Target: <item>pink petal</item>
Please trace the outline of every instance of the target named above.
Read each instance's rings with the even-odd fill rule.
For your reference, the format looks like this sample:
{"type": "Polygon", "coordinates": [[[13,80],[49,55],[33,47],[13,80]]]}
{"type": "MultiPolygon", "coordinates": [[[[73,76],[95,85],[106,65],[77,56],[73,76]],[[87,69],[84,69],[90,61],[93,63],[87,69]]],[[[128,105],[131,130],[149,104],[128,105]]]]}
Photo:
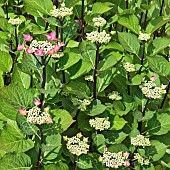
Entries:
{"type": "Polygon", "coordinates": [[[24,38],[24,40],[29,42],[30,41],[33,39],[31,35],[29,34],[23,34],[24,38]]]}
{"type": "Polygon", "coordinates": [[[48,52],[49,55],[53,55],[55,52],[54,48],[51,48],[48,52]]]}
{"type": "Polygon", "coordinates": [[[66,45],[62,42],[58,42],[58,44],[61,48],[61,46],[65,46],[66,45]]]}
{"type": "Polygon", "coordinates": [[[32,54],[33,52],[31,48],[26,48],[25,50],[26,54],[32,54]]]}
{"type": "Polygon", "coordinates": [[[60,50],[60,46],[57,44],[55,44],[53,48],[55,52],[58,52],[60,50]]]}
{"type": "Polygon", "coordinates": [[[44,56],[45,53],[44,53],[43,49],[37,49],[39,50],[35,50],[36,55],[40,56],[44,56]]]}
{"type": "Polygon", "coordinates": [[[27,115],[27,113],[26,109],[21,108],[23,109],[18,109],[18,110],[21,116],[22,115],[27,115]]]}
{"type": "Polygon", "coordinates": [[[46,38],[47,37],[49,41],[53,41],[57,40],[57,39],[54,32],[49,32],[51,33],[46,34],[46,38]]]}
{"type": "Polygon", "coordinates": [[[20,45],[17,47],[17,50],[20,51],[24,49],[24,43],[20,45]]]}
{"type": "Polygon", "coordinates": [[[39,100],[35,98],[34,100],[34,104],[37,106],[39,106],[41,104],[40,100],[39,100]]]}

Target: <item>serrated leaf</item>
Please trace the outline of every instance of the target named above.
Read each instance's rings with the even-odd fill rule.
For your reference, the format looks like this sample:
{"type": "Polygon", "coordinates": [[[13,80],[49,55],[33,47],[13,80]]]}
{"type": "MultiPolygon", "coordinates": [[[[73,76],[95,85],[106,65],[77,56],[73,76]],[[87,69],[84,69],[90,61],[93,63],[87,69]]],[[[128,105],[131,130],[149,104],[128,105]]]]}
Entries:
{"type": "Polygon", "coordinates": [[[121,130],[127,122],[127,121],[117,115],[114,117],[112,129],[113,128],[116,130],[121,130]]]}
{"type": "Polygon", "coordinates": [[[138,39],[136,35],[130,33],[122,32],[118,32],[118,37],[119,41],[125,50],[129,52],[137,55],[138,57],[140,46],[140,44],[138,39]]]}
{"type": "Polygon", "coordinates": [[[97,2],[93,4],[92,11],[93,13],[102,14],[112,9],[112,8],[108,6],[104,3],[98,2],[97,2]]]}
{"type": "Polygon", "coordinates": [[[31,169],[31,160],[29,156],[23,153],[11,153],[4,155],[0,160],[0,169],[3,170],[29,170],[31,169]]]}
{"type": "Polygon", "coordinates": [[[95,100],[91,103],[91,109],[89,114],[87,115],[94,116],[99,115],[100,114],[105,111],[105,110],[107,107],[105,105],[101,104],[101,101],[97,99],[95,100]]]}
{"type": "Polygon", "coordinates": [[[11,57],[9,53],[2,51],[0,51],[0,71],[6,72],[10,72],[11,68],[12,68],[12,64],[13,62],[11,57]]]}
{"type": "Polygon", "coordinates": [[[41,13],[47,15],[49,15],[50,10],[52,10],[53,6],[53,4],[51,0],[23,0],[25,9],[27,13],[29,13],[34,16],[40,17],[41,15],[41,13]]]}
{"type": "Polygon", "coordinates": [[[134,15],[129,15],[127,16],[120,16],[119,20],[118,21],[119,24],[124,26],[125,27],[129,29],[136,34],[139,34],[141,28],[140,27],[139,21],[137,17],[134,15]]]}
{"type": "Polygon", "coordinates": [[[150,67],[153,71],[162,76],[168,76],[170,73],[170,64],[164,57],[157,55],[155,56],[151,56],[147,57],[148,62],[149,66],[149,69],[150,67]]]}
{"type": "Polygon", "coordinates": [[[55,110],[50,110],[50,111],[54,116],[53,120],[55,123],[55,125],[59,132],[63,132],[69,128],[69,127],[74,121],[72,118],[72,117],[69,112],[65,111],[67,110],[57,109],[53,109],[55,110]]]}

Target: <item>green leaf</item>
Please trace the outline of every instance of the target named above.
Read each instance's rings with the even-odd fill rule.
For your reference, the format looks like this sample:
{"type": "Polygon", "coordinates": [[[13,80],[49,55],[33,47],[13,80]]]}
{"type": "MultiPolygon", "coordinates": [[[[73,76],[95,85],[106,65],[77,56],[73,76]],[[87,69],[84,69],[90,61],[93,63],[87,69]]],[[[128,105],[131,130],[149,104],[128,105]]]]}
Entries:
{"type": "Polygon", "coordinates": [[[162,76],[168,76],[170,73],[170,64],[164,57],[157,55],[155,56],[151,56],[147,57],[148,62],[149,66],[149,69],[150,67],[153,71],[162,76]]]}
{"type": "Polygon", "coordinates": [[[127,122],[127,121],[117,115],[114,117],[113,124],[114,125],[110,128],[114,128],[116,130],[121,130],[127,122]]]}
{"type": "Polygon", "coordinates": [[[104,3],[99,2],[95,2],[97,3],[94,3],[92,8],[92,12],[98,14],[102,14],[112,9],[112,8],[108,6],[104,3]]]}
{"type": "Polygon", "coordinates": [[[106,110],[107,107],[105,105],[101,104],[101,101],[97,99],[93,101],[91,105],[91,109],[89,114],[90,116],[94,116],[98,115],[102,113],[106,110]]]}
{"type": "Polygon", "coordinates": [[[158,114],[148,121],[148,125],[147,130],[149,133],[149,134],[162,135],[168,133],[169,130],[170,132],[170,123],[169,118],[170,120],[170,115],[167,113],[160,113],[162,114],[158,114]]]}
{"type": "Polygon", "coordinates": [[[92,136],[93,141],[96,146],[99,147],[100,145],[104,145],[105,143],[105,139],[104,135],[100,134],[94,134],[96,135],[92,136]]]}
{"type": "Polygon", "coordinates": [[[139,21],[137,17],[134,15],[129,15],[127,16],[120,16],[119,20],[118,21],[119,24],[124,26],[125,27],[129,29],[136,34],[139,34],[141,28],[140,27],[139,21]]]}
{"type": "Polygon", "coordinates": [[[80,97],[81,98],[89,98],[90,96],[90,91],[89,87],[85,83],[75,80],[76,81],[72,81],[68,84],[63,87],[63,91],[69,94],[73,94],[80,97]]]}
{"type": "Polygon", "coordinates": [[[152,19],[148,24],[146,28],[146,32],[148,33],[152,33],[161,27],[165,24],[170,21],[170,20],[169,16],[159,16],[157,17],[152,19]]]}
{"type": "Polygon", "coordinates": [[[79,46],[79,42],[72,40],[70,40],[67,45],[67,47],[71,48],[78,47],[79,46]]]}
{"type": "Polygon", "coordinates": [[[118,37],[119,41],[125,50],[131,53],[133,53],[137,55],[138,57],[140,46],[140,44],[138,39],[137,36],[134,35],[134,34],[123,32],[118,32],[118,37]]]}
{"type": "Polygon", "coordinates": [[[69,127],[74,121],[72,118],[72,117],[69,112],[68,112],[65,110],[57,109],[53,109],[55,110],[50,110],[50,111],[54,116],[53,121],[55,122],[55,126],[56,126],[58,131],[62,133],[63,132],[69,128],[69,127]]]}
{"type": "Polygon", "coordinates": [[[15,66],[13,71],[11,84],[15,85],[18,86],[16,85],[22,86],[27,89],[29,88],[31,79],[30,75],[29,75],[25,73],[20,71],[17,66],[15,66]]]}
{"type": "Polygon", "coordinates": [[[52,160],[58,157],[61,150],[62,145],[61,144],[61,135],[59,134],[55,135],[51,135],[46,137],[45,144],[42,144],[42,151],[44,155],[44,159],[48,160],[52,160]]]}
{"type": "Polygon", "coordinates": [[[0,159],[0,169],[3,170],[29,170],[31,169],[31,160],[29,156],[23,153],[8,153],[10,154],[6,154],[5,157],[4,155],[2,159],[0,159]]]}
{"type": "MultiPolygon", "coordinates": [[[[108,50],[112,49],[110,50],[114,49],[117,50],[121,52],[124,52],[124,48],[117,42],[113,41],[115,42],[109,42],[105,47],[105,49],[110,49],[108,50]]],[[[114,52],[113,51],[113,53],[114,53],[114,52]]]]}
{"type": "Polygon", "coordinates": [[[151,54],[149,55],[154,56],[155,55],[165,48],[170,44],[170,40],[167,38],[161,37],[157,37],[159,38],[155,38],[152,43],[149,47],[151,48],[151,54]]]}
{"type": "Polygon", "coordinates": [[[69,170],[68,165],[62,162],[57,162],[56,164],[52,164],[45,166],[44,167],[45,170],[69,170]]]}
{"type": "Polygon", "coordinates": [[[0,51],[0,70],[4,72],[10,72],[11,68],[12,68],[12,64],[13,62],[11,57],[9,53],[2,51],[0,51]]]}
{"type": "Polygon", "coordinates": [[[80,61],[68,69],[69,74],[70,72],[70,77],[71,79],[75,79],[89,72],[92,68],[92,67],[91,63],[81,60],[80,61]]]}
{"type": "Polygon", "coordinates": [[[81,59],[81,55],[73,52],[68,52],[70,53],[66,53],[65,52],[64,57],[61,57],[58,62],[58,67],[62,70],[64,70],[69,68],[75,64],[81,59]]]}
{"type": "Polygon", "coordinates": [[[31,15],[39,17],[40,15],[41,17],[41,13],[47,15],[49,15],[50,10],[52,10],[53,6],[53,4],[51,0],[23,0],[25,9],[27,13],[31,14],[31,15]]]}
{"type": "Polygon", "coordinates": [[[121,151],[125,152],[129,150],[128,149],[124,144],[115,144],[108,147],[108,149],[109,152],[117,153],[121,151]]]}
{"type": "Polygon", "coordinates": [[[89,116],[80,112],[80,115],[79,113],[77,118],[78,124],[78,128],[82,131],[91,131],[92,129],[92,128],[89,123],[89,116]]]}
{"type": "Polygon", "coordinates": [[[151,146],[147,147],[146,147],[145,151],[146,149],[146,155],[151,156],[153,161],[157,161],[161,159],[164,155],[166,152],[167,146],[164,144],[156,140],[152,140],[151,142],[151,146]]]}
{"type": "Polygon", "coordinates": [[[0,87],[4,87],[4,81],[3,77],[3,73],[0,69],[0,87]]]}
{"type": "Polygon", "coordinates": [[[18,112],[19,107],[20,108],[27,108],[28,106],[32,106],[33,102],[33,95],[31,89],[25,89],[21,86],[19,86],[9,85],[9,86],[1,90],[0,93],[1,98],[0,99],[0,112],[6,116],[7,118],[15,120],[18,112]]]}

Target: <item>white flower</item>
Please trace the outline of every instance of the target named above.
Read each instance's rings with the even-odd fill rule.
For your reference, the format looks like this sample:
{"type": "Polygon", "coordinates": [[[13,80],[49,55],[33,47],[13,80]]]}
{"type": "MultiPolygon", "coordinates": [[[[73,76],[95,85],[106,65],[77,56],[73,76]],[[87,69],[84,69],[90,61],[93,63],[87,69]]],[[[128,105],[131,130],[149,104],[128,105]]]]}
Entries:
{"type": "Polygon", "coordinates": [[[141,154],[137,153],[134,153],[134,159],[137,159],[138,163],[142,165],[142,166],[145,165],[149,165],[150,164],[149,159],[147,159],[139,155],[141,154]]]}
{"type": "Polygon", "coordinates": [[[13,25],[20,25],[22,22],[22,20],[18,18],[12,19],[11,17],[8,21],[8,23],[12,24],[13,25]]]}
{"type": "Polygon", "coordinates": [[[100,17],[94,17],[96,18],[92,18],[94,19],[92,20],[95,26],[99,27],[103,27],[106,23],[106,20],[104,18],[100,17]]]}
{"type": "Polygon", "coordinates": [[[123,64],[123,66],[127,72],[134,72],[135,70],[135,65],[128,62],[127,62],[123,64]]]}
{"type": "Polygon", "coordinates": [[[131,137],[131,144],[135,146],[143,146],[141,147],[150,146],[151,145],[149,139],[150,138],[146,138],[142,135],[138,135],[135,137],[131,137]]]}
{"type": "Polygon", "coordinates": [[[139,40],[143,40],[146,41],[150,39],[150,34],[142,33],[140,33],[138,38],[139,40]]]}
{"type": "Polygon", "coordinates": [[[117,91],[113,91],[113,92],[108,94],[109,99],[114,100],[121,100],[122,99],[122,95],[121,97],[120,95],[117,91]]]}
{"type": "Polygon", "coordinates": [[[109,34],[108,35],[104,29],[102,32],[94,31],[90,33],[87,33],[87,37],[86,38],[93,43],[97,42],[102,44],[103,43],[108,43],[109,42],[111,38],[109,34]]]}

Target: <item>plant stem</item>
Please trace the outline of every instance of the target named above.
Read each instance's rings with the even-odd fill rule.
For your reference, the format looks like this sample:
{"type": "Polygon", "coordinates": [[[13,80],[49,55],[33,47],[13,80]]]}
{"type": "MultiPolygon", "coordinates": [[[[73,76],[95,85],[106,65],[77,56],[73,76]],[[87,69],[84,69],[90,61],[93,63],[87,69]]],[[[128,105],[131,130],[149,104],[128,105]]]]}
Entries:
{"type": "Polygon", "coordinates": [[[143,66],[145,55],[145,42],[143,42],[143,51],[141,61],[141,66],[139,70],[139,74],[140,74],[143,66]]]}
{"type": "Polygon", "coordinates": [[[82,11],[80,12],[82,12],[81,16],[82,14],[81,18],[81,22],[82,28],[81,32],[82,36],[82,39],[85,39],[84,26],[85,28],[84,17],[84,0],[82,0],[82,11]]]}
{"type": "Polygon", "coordinates": [[[161,104],[160,109],[162,109],[166,99],[169,91],[170,89],[170,79],[168,85],[167,89],[166,94],[165,94],[161,104]]]}
{"type": "Polygon", "coordinates": [[[77,170],[77,156],[75,154],[74,159],[74,163],[73,170],[77,170]]]}
{"type": "MultiPolygon", "coordinates": [[[[42,65],[44,66],[43,69],[42,79],[42,83],[41,88],[44,89],[45,89],[46,79],[46,61],[45,63],[46,59],[44,56],[41,57],[42,61],[42,65]]],[[[40,95],[40,103],[41,101],[40,108],[42,109],[45,97],[45,95],[46,94],[42,93],[40,95]]]]}
{"type": "Polygon", "coordinates": [[[160,16],[162,16],[163,9],[165,1],[166,0],[162,0],[162,2],[160,12],[160,16]]]}
{"type": "Polygon", "coordinates": [[[18,39],[17,26],[15,26],[15,37],[16,45],[16,49],[17,51],[18,43],[18,39]]]}
{"type": "Polygon", "coordinates": [[[8,12],[8,2],[6,2],[5,6],[6,14],[6,18],[9,19],[8,12]]]}
{"type": "Polygon", "coordinates": [[[96,100],[98,98],[97,89],[97,67],[100,60],[100,56],[99,51],[100,44],[96,43],[96,57],[94,69],[94,85],[93,92],[93,96],[96,100]]]}
{"type": "Polygon", "coordinates": [[[39,64],[42,66],[42,64],[33,52],[33,55],[39,64]]]}
{"type": "MultiPolygon", "coordinates": [[[[127,75],[128,83],[130,80],[130,72],[128,72],[127,75]]],[[[128,93],[130,96],[130,86],[128,84],[128,93]]]]}
{"type": "Polygon", "coordinates": [[[128,0],[124,0],[126,1],[126,9],[128,9],[128,0]]]}
{"type": "Polygon", "coordinates": [[[40,132],[40,145],[37,158],[36,165],[36,169],[39,169],[41,165],[41,162],[40,162],[42,150],[41,148],[42,148],[43,141],[44,139],[42,130],[41,125],[35,125],[39,128],[40,132]]]}
{"type": "MultiPolygon", "coordinates": [[[[63,42],[63,19],[59,19],[60,25],[60,41],[63,42]]],[[[65,77],[65,73],[63,69],[62,72],[62,79],[63,83],[66,83],[65,77]]],[[[61,52],[63,52],[63,48],[64,49],[62,45],[61,50],[61,52]]]]}

